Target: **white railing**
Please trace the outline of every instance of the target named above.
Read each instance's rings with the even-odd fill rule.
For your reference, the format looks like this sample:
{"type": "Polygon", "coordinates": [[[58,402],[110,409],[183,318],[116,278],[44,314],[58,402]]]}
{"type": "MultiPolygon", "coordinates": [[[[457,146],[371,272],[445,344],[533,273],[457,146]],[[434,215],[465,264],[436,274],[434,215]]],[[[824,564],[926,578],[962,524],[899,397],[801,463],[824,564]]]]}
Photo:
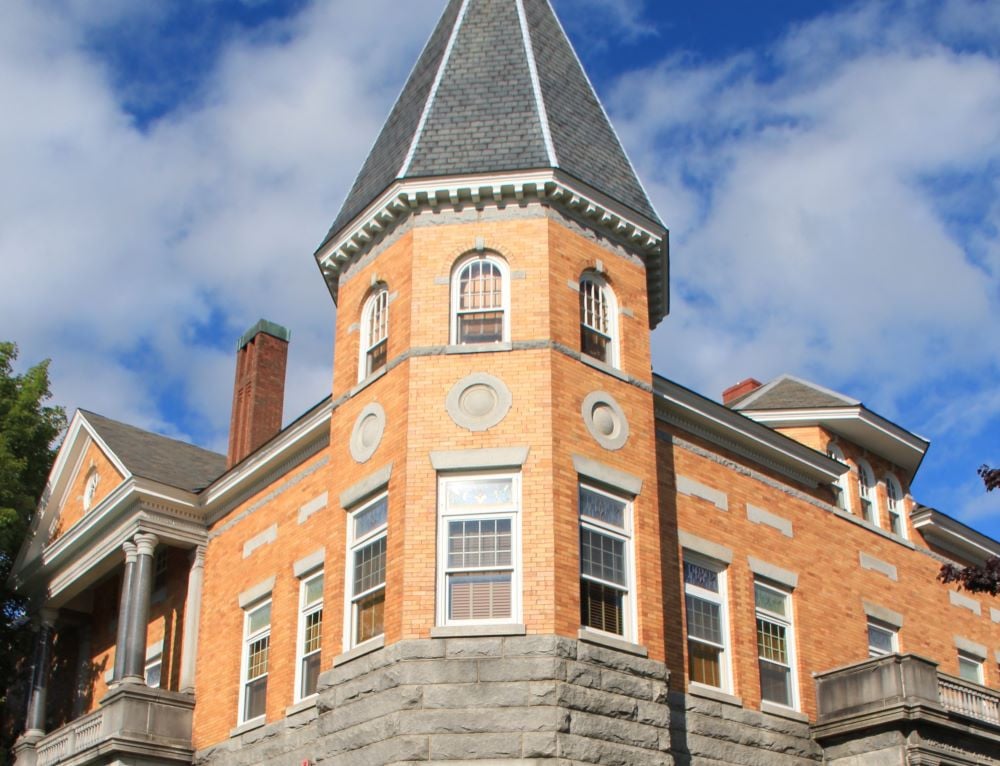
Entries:
{"type": "Polygon", "coordinates": [[[103,719],[103,712],[99,710],[70,723],[48,737],[41,740],[37,746],[37,757],[36,766],[51,766],[58,763],[70,755],[75,754],[95,744],[101,739],[103,719]]]}
{"type": "Polygon", "coordinates": [[[950,711],[982,721],[1000,726],[1000,693],[959,678],[938,673],[938,686],[940,701],[943,707],[950,711]]]}

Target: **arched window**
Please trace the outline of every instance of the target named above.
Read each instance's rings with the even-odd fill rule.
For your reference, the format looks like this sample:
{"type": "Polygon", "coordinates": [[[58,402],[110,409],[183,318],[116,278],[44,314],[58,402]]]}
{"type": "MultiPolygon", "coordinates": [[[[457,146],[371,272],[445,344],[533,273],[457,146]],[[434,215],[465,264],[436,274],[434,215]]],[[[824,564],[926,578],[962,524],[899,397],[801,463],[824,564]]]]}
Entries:
{"type": "MultiPolygon", "coordinates": [[[[849,498],[847,487],[847,478],[849,472],[840,475],[832,486],[836,495],[835,502],[838,507],[845,511],[850,511],[849,498]]],[[[846,465],[846,460],[843,453],[837,445],[831,442],[827,446],[827,456],[846,465]]]]}
{"type": "Polygon", "coordinates": [[[885,481],[887,500],[887,510],[890,530],[894,534],[904,537],[906,536],[904,520],[903,516],[904,512],[903,493],[901,486],[897,478],[893,474],[889,474],[885,477],[885,481]]]}
{"type": "Polygon", "coordinates": [[[602,277],[593,273],[587,273],[581,278],[579,287],[580,305],[581,352],[612,366],[617,366],[617,309],[613,291],[602,277]]]}
{"type": "Polygon", "coordinates": [[[871,467],[864,460],[858,460],[859,491],[861,508],[861,517],[879,527],[879,518],[874,477],[871,467]]]}
{"type": "Polygon", "coordinates": [[[385,367],[387,360],[387,349],[389,310],[388,291],[385,285],[378,285],[367,300],[362,310],[359,373],[359,380],[363,380],[375,372],[385,367]]]}
{"type": "Polygon", "coordinates": [[[461,260],[456,264],[452,280],[452,322],[451,339],[454,344],[469,344],[502,342],[509,338],[508,301],[508,274],[506,264],[495,256],[478,254],[461,260]]]}

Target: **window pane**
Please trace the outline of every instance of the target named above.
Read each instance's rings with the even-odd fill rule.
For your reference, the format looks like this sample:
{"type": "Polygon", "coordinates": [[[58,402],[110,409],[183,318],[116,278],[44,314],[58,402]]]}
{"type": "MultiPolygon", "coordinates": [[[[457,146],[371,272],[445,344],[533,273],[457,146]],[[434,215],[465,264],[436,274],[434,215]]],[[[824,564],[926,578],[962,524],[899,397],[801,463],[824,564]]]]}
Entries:
{"type": "Polygon", "coordinates": [[[614,588],[582,578],[581,583],[581,625],[619,635],[624,635],[623,610],[623,602],[624,592],[614,588]]]}
{"type": "Polygon", "coordinates": [[[356,630],[355,643],[360,643],[381,635],[384,631],[384,609],[385,591],[382,589],[356,602],[356,630]]]}
{"type": "Polygon", "coordinates": [[[447,483],[447,501],[449,508],[474,507],[478,508],[499,507],[509,507],[513,501],[513,479],[486,479],[468,481],[451,481],[447,483]]]}
{"type": "Polygon", "coordinates": [[[368,507],[354,514],[354,538],[358,539],[362,538],[374,530],[386,524],[387,520],[387,497],[383,497],[368,507]]]}
{"type": "Polygon", "coordinates": [[[370,374],[379,370],[385,366],[387,362],[387,341],[383,340],[375,345],[367,352],[366,373],[370,374]]]}
{"type": "Polygon", "coordinates": [[[875,625],[869,624],[868,627],[869,656],[880,656],[892,653],[894,651],[893,640],[893,633],[890,631],[875,625]]]}
{"type": "Polygon", "coordinates": [[[385,580],[386,550],[386,538],[383,536],[355,552],[354,557],[354,582],[353,593],[357,595],[384,584],[385,580]]]}
{"type": "Polygon", "coordinates": [[[304,594],[305,604],[313,604],[314,602],[321,601],[323,596],[324,579],[324,575],[319,575],[305,582],[304,589],[304,594]]]}
{"type": "Polygon", "coordinates": [[[245,696],[244,715],[244,720],[249,720],[264,715],[266,710],[266,676],[246,684],[245,696]]]}
{"type": "Polygon", "coordinates": [[[500,519],[449,521],[448,560],[448,568],[471,568],[509,566],[512,562],[512,546],[511,519],[500,519]]]}
{"type": "Polygon", "coordinates": [[[321,648],[322,628],[323,610],[321,609],[307,615],[305,619],[303,642],[303,654],[314,652],[321,648]]]}
{"type": "Polygon", "coordinates": [[[503,314],[499,311],[460,314],[458,318],[458,343],[463,344],[500,342],[503,337],[503,314]]]}
{"type": "Polygon", "coordinates": [[[889,516],[891,532],[897,535],[902,535],[902,527],[901,518],[899,514],[890,511],[889,516]]]}
{"type": "Polygon", "coordinates": [[[271,606],[269,603],[249,613],[248,624],[248,634],[251,635],[269,626],[270,622],[271,606]]]}
{"type": "Polygon", "coordinates": [[[581,486],[579,490],[579,498],[580,512],[582,516],[589,517],[604,523],[624,529],[625,525],[625,514],[627,503],[619,499],[600,493],[591,490],[581,486]]]}
{"type": "Polygon", "coordinates": [[[608,349],[610,341],[609,337],[601,334],[594,330],[585,326],[581,326],[581,351],[585,354],[604,362],[608,362],[608,349]]]}
{"type": "Polygon", "coordinates": [[[267,673],[268,667],[269,643],[269,634],[251,643],[248,648],[247,675],[247,679],[254,679],[267,673]]]}
{"type": "Polygon", "coordinates": [[[623,541],[587,528],[581,528],[581,574],[599,579],[625,587],[627,583],[625,568],[625,546],[623,541]]]}
{"type": "Polygon", "coordinates": [[[496,572],[471,575],[462,574],[450,575],[448,579],[449,591],[449,620],[472,620],[509,619],[512,615],[511,586],[511,576],[509,572],[496,572]]]}
{"type": "Polygon", "coordinates": [[[316,692],[318,683],[318,676],[320,672],[321,658],[321,654],[317,652],[302,659],[302,671],[300,697],[306,697],[316,692]]]}
{"type": "Polygon", "coordinates": [[[687,594],[686,599],[687,630],[689,638],[697,638],[720,645],[724,643],[721,622],[721,605],[714,603],[687,594]]]}
{"type": "Polygon", "coordinates": [[[761,659],[759,663],[761,682],[761,696],[763,700],[791,707],[792,703],[791,692],[791,673],[790,668],[761,659]]]}
{"type": "Polygon", "coordinates": [[[982,664],[970,658],[959,656],[959,673],[960,677],[966,680],[977,684],[982,683],[982,664]]]}
{"type": "Polygon", "coordinates": [[[787,665],[788,661],[786,627],[770,621],[757,618],[758,650],[760,658],[787,665]]]}
{"type": "Polygon", "coordinates": [[[162,661],[157,661],[147,666],[145,673],[146,685],[151,688],[156,688],[160,687],[161,681],[162,661]]]}
{"type": "Polygon", "coordinates": [[[722,689],[722,676],[721,665],[722,649],[701,643],[697,641],[688,640],[689,670],[690,681],[722,689]]]}
{"type": "Polygon", "coordinates": [[[757,584],[754,585],[755,594],[756,607],[782,616],[786,616],[786,606],[787,600],[785,595],[757,584]]]}
{"type": "Polygon", "coordinates": [[[684,564],[684,575],[685,583],[716,593],[719,593],[719,582],[718,573],[710,569],[685,561],[684,564]]]}
{"type": "Polygon", "coordinates": [[[502,280],[499,268],[494,264],[485,260],[479,260],[468,264],[463,270],[460,278],[459,291],[459,310],[472,310],[494,308],[500,308],[502,304],[502,280]]]}

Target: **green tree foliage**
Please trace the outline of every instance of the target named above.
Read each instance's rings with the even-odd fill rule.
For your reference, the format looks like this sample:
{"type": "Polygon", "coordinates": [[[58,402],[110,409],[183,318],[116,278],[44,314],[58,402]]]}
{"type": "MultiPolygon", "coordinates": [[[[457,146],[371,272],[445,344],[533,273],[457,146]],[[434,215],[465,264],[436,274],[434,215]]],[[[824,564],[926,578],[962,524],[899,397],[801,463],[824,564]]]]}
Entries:
{"type": "MultiPolygon", "coordinates": [[[[945,583],[958,583],[962,589],[978,593],[988,593],[994,596],[1000,595],[1000,557],[992,557],[981,565],[961,568],[950,564],[943,565],[938,578],[945,583]]],[[[977,470],[984,483],[988,493],[1000,487],[1000,469],[990,467],[984,464],[977,470]]]]}
{"type": "MultiPolygon", "coordinates": [[[[18,353],[16,344],[0,341],[0,708],[9,708],[8,691],[12,693],[20,689],[23,671],[18,665],[30,652],[30,633],[24,626],[24,605],[20,597],[9,589],[8,579],[15,559],[28,530],[29,524],[45,486],[55,454],[55,441],[66,425],[64,409],[44,404],[51,396],[47,360],[18,375],[12,369],[18,353]]],[[[0,753],[7,754],[10,742],[1,742],[0,753]]],[[[8,727],[4,726],[0,738],[9,737],[8,727]]],[[[15,712],[7,709],[4,717],[15,712]]]]}

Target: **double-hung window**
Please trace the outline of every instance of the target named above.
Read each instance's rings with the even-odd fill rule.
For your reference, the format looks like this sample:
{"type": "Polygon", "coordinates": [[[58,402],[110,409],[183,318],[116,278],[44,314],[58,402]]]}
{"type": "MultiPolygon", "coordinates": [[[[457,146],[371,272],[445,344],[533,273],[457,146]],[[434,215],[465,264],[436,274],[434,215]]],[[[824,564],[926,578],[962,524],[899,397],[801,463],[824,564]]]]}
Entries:
{"type": "MultiPolygon", "coordinates": [[[[841,509],[849,512],[850,510],[847,488],[846,477],[849,473],[844,473],[839,476],[831,486],[835,494],[835,504],[841,509]]],[[[846,465],[846,461],[843,453],[838,446],[831,442],[827,447],[827,456],[846,465]]]]}
{"type": "Polygon", "coordinates": [[[726,606],[725,570],[722,565],[685,553],[684,565],[685,611],[687,631],[688,669],[690,682],[728,691],[730,687],[727,611],[726,606]]]}
{"type": "Polygon", "coordinates": [[[979,657],[967,652],[958,651],[958,660],[959,676],[963,679],[980,685],[984,684],[984,679],[983,660],[979,657]]]}
{"type": "Polygon", "coordinates": [[[361,332],[361,358],[359,362],[359,381],[385,367],[387,360],[387,347],[389,324],[389,294],[385,285],[380,285],[367,300],[362,311],[361,332]]]}
{"type": "Polygon", "coordinates": [[[904,511],[903,500],[903,495],[901,485],[894,475],[890,474],[886,476],[885,482],[887,498],[887,511],[890,529],[892,533],[905,538],[905,527],[903,515],[904,511]]]}
{"type": "Polygon", "coordinates": [[[859,488],[861,511],[861,515],[864,520],[879,526],[878,511],[876,497],[876,489],[872,470],[866,462],[859,460],[858,465],[859,488]]]}
{"type": "Polygon", "coordinates": [[[796,688],[794,668],[791,597],[788,591],[757,581],[754,585],[757,639],[760,677],[761,700],[792,708],[796,707],[796,688]]]}
{"type": "Polygon", "coordinates": [[[879,621],[870,618],[867,624],[868,646],[868,657],[876,657],[885,656],[896,652],[898,648],[898,636],[895,628],[879,621]]]}
{"type": "Polygon", "coordinates": [[[349,520],[349,547],[347,580],[348,612],[347,622],[348,646],[355,646],[380,636],[384,633],[384,613],[387,551],[387,527],[388,495],[382,495],[351,513],[349,520]]]}
{"type": "Polygon", "coordinates": [[[603,278],[596,274],[588,273],[581,278],[579,285],[580,308],[581,344],[582,353],[613,366],[617,366],[615,337],[616,333],[616,305],[612,291],[603,278]]]}
{"type": "Polygon", "coordinates": [[[265,715],[268,671],[271,621],[271,600],[267,601],[246,609],[244,619],[244,640],[242,678],[242,691],[240,699],[240,722],[246,722],[265,715]]]}
{"type": "Polygon", "coordinates": [[[508,339],[506,308],[508,299],[506,264],[496,257],[485,255],[477,255],[459,262],[452,278],[452,342],[456,344],[469,344],[501,342],[508,339]]]}
{"type": "Polygon", "coordinates": [[[591,486],[579,484],[580,541],[580,585],[581,623],[584,627],[623,637],[630,640],[634,639],[633,575],[631,561],[631,501],[591,486]]]}
{"type": "Polygon", "coordinates": [[[300,585],[300,604],[297,647],[298,653],[296,672],[296,702],[316,693],[321,659],[323,614],[323,602],[324,574],[322,570],[303,578],[300,585]]]}
{"type": "Polygon", "coordinates": [[[439,567],[438,620],[440,625],[516,623],[520,617],[519,533],[520,477],[516,474],[492,475],[460,475],[442,476],[439,481],[439,567]]]}

